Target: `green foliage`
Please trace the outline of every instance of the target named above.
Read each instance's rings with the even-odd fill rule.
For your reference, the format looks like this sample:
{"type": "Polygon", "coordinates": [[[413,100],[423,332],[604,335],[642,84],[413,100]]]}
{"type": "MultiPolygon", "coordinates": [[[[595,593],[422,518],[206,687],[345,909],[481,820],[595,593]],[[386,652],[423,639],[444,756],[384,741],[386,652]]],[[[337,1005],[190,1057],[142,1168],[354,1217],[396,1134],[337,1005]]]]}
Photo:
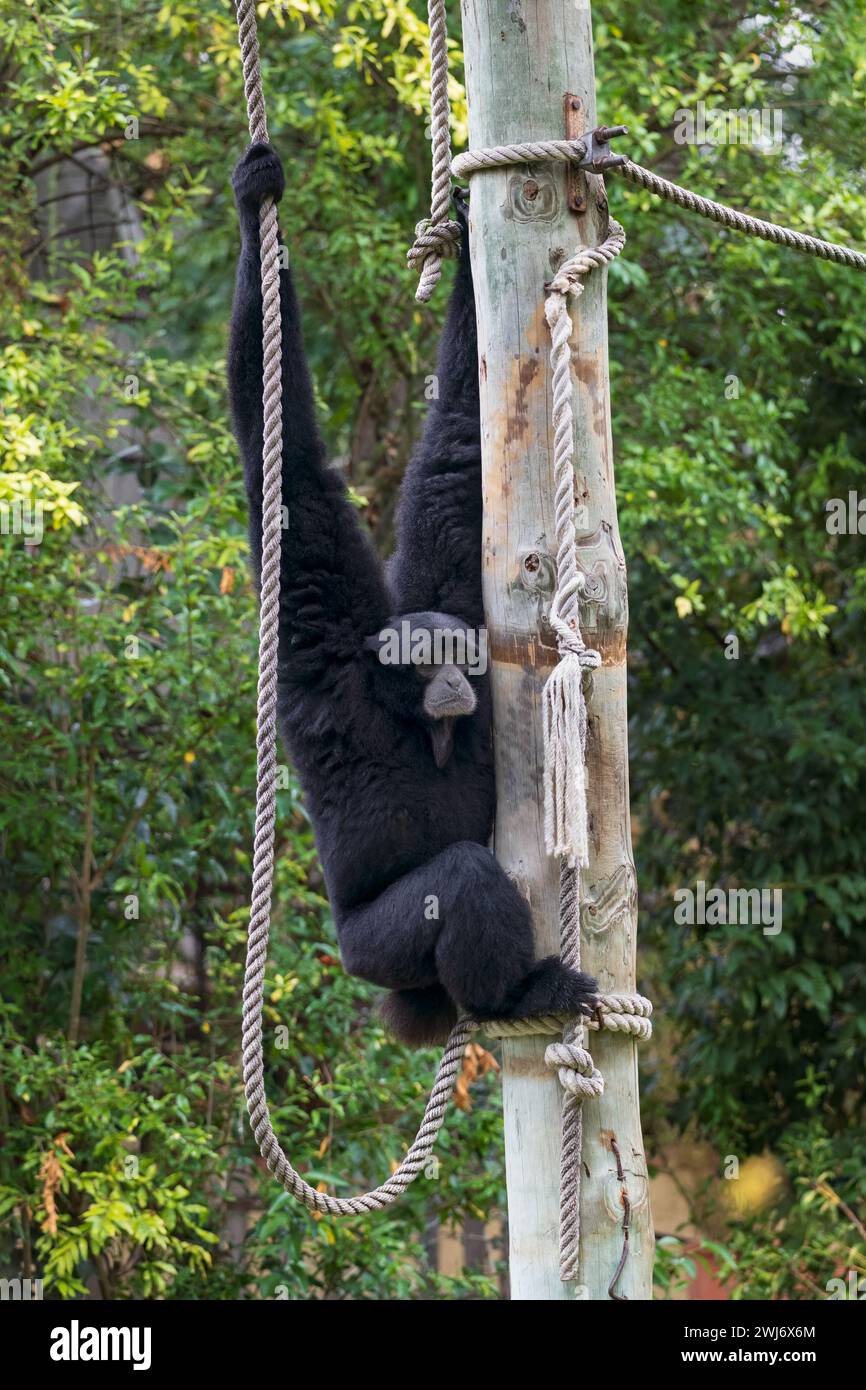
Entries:
{"type": "MultiPolygon", "coordinates": [[[[492,1072],[472,1085],[473,1111],[450,1113],[434,1171],[397,1208],[366,1224],[315,1220],[286,1200],[257,1162],[242,1112],[237,1032],[249,879],[253,750],[255,598],[247,578],[244,505],[223,387],[225,333],[237,236],[227,178],[246,137],[233,11],[225,0],[143,7],[126,0],[42,0],[0,8],[0,231],[5,251],[0,291],[0,506],[42,507],[43,536],[0,535],[0,837],[5,995],[0,1182],[4,1267],[46,1278],[48,1296],[492,1298],[490,1278],[436,1275],[423,1249],[429,1223],[490,1220],[503,1206],[498,1082],[492,1072]],[[67,182],[82,163],[91,170],[85,214],[67,182]]],[[[611,357],[620,518],[631,581],[632,777],[642,915],[641,982],[661,1005],[658,1044],[644,1066],[649,1151],[688,1127],[724,1154],[775,1153],[788,1183],[767,1211],[732,1220],[704,1250],[744,1297],[819,1297],[839,1269],[862,1269],[864,983],[858,939],[866,913],[863,623],[866,579],[862,536],[827,534],[826,501],[864,486],[864,277],[721,231],[610,179],[610,203],[630,234],[626,257],[610,269],[611,357]],[[674,925],[673,893],[696,881],[783,889],[784,927],[674,925]]],[[[378,542],[389,536],[395,490],[421,417],[436,317],[414,305],[404,249],[429,193],[424,5],[418,0],[293,0],[259,5],[270,128],[291,174],[282,225],[299,281],[313,372],[327,427],[378,542]]],[[[866,223],[866,183],[858,156],[866,136],[866,20],[858,0],[714,3],[594,4],[600,112],[631,129],[624,149],[701,192],[836,240],[856,241],[866,223]],[[785,150],[677,144],[677,113],[701,100],[713,108],[782,110],[785,150]]],[[[268,1083],[276,1127],[312,1180],[343,1194],[382,1179],[414,1133],[435,1060],[387,1045],[366,988],[341,972],[308,822],[290,778],[279,796],[280,858],[267,1003],[268,1083]]],[[[657,1287],[670,1295],[703,1255],[663,1245],[657,1287]]],[[[455,12],[452,85],[457,145],[467,137],[455,12]]]]}
{"type": "Polygon", "coordinates": [[[854,1125],[842,1132],[832,1106],[832,1089],[826,1078],[809,1066],[797,1087],[802,1117],[789,1125],[776,1146],[785,1180],[777,1185],[777,1190],[728,1221],[727,1251],[718,1253],[715,1269],[723,1274],[733,1270],[728,1287],[735,1300],[792,1298],[845,1300],[862,1298],[866,1285],[866,1231],[857,1209],[866,1174],[860,1135],[854,1125]]]}
{"type": "Polygon", "coordinates": [[[22,1226],[39,1223],[33,1256],[48,1289],[65,1298],[87,1293],[80,1272],[94,1267],[103,1296],[163,1297],[173,1284],[180,1264],[205,1278],[218,1235],[204,1226],[210,1216],[204,1200],[193,1200],[185,1175],[212,1166],[208,1128],[190,1120],[209,1090],[209,1070],[205,1061],[190,1059],[191,1069],[179,1076],[173,1060],[152,1047],[150,1037],[140,1039],[142,1051],[114,1067],[111,1053],[102,1047],[69,1047],[61,1039],[32,1051],[12,1027],[10,1017],[5,1038],[4,1063],[7,1102],[20,1107],[24,1116],[38,1115],[39,1128],[32,1134],[24,1127],[14,1130],[6,1156],[18,1179],[0,1187],[0,1211],[22,1226]]]}
{"type": "MultiPolygon", "coordinates": [[[[399,1211],[370,1226],[314,1220],[276,1191],[250,1140],[239,1079],[239,1001],[247,913],[254,765],[255,597],[247,576],[245,502],[225,405],[223,354],[237,236],[227,177],[245,142],[241,78],[231,6],[78,4],[73,1],[0,13],[4,111],[0,214],[7,251],[0,350],[0,501],[43,504],[44,533],[38,545],[13,532],[0,538],[2,718],[0,825],[8,1009],[0,1094],[7,1140],[0,1157],[5,1263],[44,1277],[47,1296],[168,1297],[491,1297],[490,1281],[473,1274],[447,1281],[430,1269],[420,1242],[429,1220],[484,1219],[501,1201],[496,1077],[474,1085],[475,1111],[450,1117],[437,1162],[399,1211]],[[78,216],[66,217],[60,157],[103,149],[91,196],[108,179],[131,207],[124,246],[117,231],[93,245],[78,216]]],[[[394,419],[391,404],[416,356],[419,324],[405,269],[383,283],[383,267],[405,264],[405,228],[422,205],[426,158],[421,108],[425,24],[408,5],[271,6],[266,17],[269,115],[304,198],[286,197],[286,237],[310,274],[301,273],[310,318],[329,321],[335,338],[310,337],[318,385],[338,439],[348,448],[361,501],[374,463],[406,459],[416,408],[394,419]],[[352,295],[333,291],[333,265],[352,263],[352,295]],[[376,429],[348,436],[360,397],[376,429]],[[303,84],[280,82],[285,70],[304,74],[303,84]]],[[[290,781],[280,793],[280,856],[266,1025],[274,1119],[314,1181],[346,1193],[382,1180],[403,1155],[421,1113],[435,1058],[387,1047],[368,989],[342,974],[306,817],[290,781]]]]}
{"type": "MultiPolygon", "coordinates": [[[[647,280],[611,281],[614,430],[623,539],[631,580],[632,789],[642,910],[641,963],[645,983],[663,1010],[663,1063],[648,1072],[649,1124],[659,1134],[695,1129],[722,1155],[774,1152],[788,1168],[788,1194],[733,1242],[742,1296],[821,1297],[838,1253],[839,1229],[826,1202],[805,1199],[824,1175],[840,1199],[857,1212],[863,1181],[849,1157],[864,1141],[862,1066],[866,1005],[858,932],[866,911],[862,848],[866,782],[862,732],[864,551],[862,537],[827,534],[826,502],[861,488],[866,450],[862,332],[866,295],[863,278],[727,233],[613,183],[610,198],[647,280]],[[676,925],[673,892],[698,881],[782,890],[783,926],[779,935],[764,934],[760,925],[676,925]],[[805,1130],[803,1084],[814,1070],[825,1076],[819,1156],[814,1119],[805,1130]]],[[[855,149],[866,122],[862,100],[866,23],[861,6],[843,0],[825,5],[716,6],[708,4],[621,7],[595,27],[604,117],[630,125],[629,150],[688,187],[787,224],[856,245],[866,222],[866,183],[855,149]],[[783,114],[784,153],[747,145],[679,146],[669,136],[678,111],[702,100],[717,109],[765,108],[783,114]]]]}

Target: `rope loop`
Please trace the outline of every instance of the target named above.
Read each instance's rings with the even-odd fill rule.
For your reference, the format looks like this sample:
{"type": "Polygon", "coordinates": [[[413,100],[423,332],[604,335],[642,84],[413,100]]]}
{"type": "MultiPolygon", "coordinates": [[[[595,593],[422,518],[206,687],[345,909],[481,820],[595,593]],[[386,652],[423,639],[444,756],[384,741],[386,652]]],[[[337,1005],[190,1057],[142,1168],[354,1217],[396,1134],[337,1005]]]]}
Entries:
{"type": "Polygon", "coordinates": [[[626,233],[621,224],[613,218],[609,218],[607,235],[602,243],[594,247],[580,247],[574,254],[562,264],[554,277],[545,288],[551,294],[581,293],[583,289],[583,282],[580,278],[595,269],[610,263],[623,251],[626,241],[626,233]]]}
{"type": "Polygon", "coordinates": [[[435,223],[429,218],[425,218],[416,223],[414,243],[406,254],[409,267],[422,273],[428,258],[433,257],[454,259],[458,257],[461,233],[459,224],[451,218],[435,223]]]}
{"type": "Polygon", "coordinates": [[[561,1085],[572,1096],[580,1100],[600,1098],[604,1091],[604,1081],[589,1052],[577,1043],[561,1040],[548,1045],[545,1051],[545,1064],[552,1069],[557,1070],[561,1085]]]}

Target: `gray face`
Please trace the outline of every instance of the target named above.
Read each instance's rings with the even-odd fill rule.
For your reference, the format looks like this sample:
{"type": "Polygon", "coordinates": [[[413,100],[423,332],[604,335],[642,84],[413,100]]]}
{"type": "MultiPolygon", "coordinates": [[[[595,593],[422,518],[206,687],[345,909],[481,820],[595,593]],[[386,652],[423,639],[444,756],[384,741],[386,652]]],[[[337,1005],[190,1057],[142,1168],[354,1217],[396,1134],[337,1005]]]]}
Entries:
{"type": "Polygon", "coordinates": [[[426,683],[423,701],[423,709],[431,721],[430,734],[434,757],[437,767],[441,769],[447,763],[452,751],[454,722],[457,718],[474,713],[477,704],[476,697],[464,672],[455,665],[446,664],[436,667],[420,667],[419,671],[426,683]]]}
{"type": "Polygon", "coordinates": [[[477,701],[466,675],[458,665],[445,664],[433,667],[419,666],[418,670],[426,684],[423,701],[424,712],[432,719],[454,718],[474,713],[477,701]]]}
{"type": "Polygon", "coordinates": [[[478,665],[475,646],[468,647],[465,638],[470,630],[459,620],[444,614],[427,612],[404,615],[394,619],[376,635],[365,640],[366,649],[376,651],[383,665],[412,666],[423,685],[422,710],[426,719],[436,764],[442,769],[452,753],[454,720],[475,713],[478,701],[467,677],[468,670],[482,675],[484,667],[478,665]]]}

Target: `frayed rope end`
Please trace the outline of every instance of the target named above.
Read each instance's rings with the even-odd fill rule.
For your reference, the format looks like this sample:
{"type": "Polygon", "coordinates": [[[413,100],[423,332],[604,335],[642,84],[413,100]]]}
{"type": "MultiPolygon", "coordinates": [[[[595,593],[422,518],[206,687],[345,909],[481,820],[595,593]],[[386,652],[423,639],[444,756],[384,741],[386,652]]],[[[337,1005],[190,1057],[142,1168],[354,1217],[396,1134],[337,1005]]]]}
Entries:
{"type": "Polygon", "coordinates": [[[568,646],[562,653],[560,660],[545,684],[543,695],[543,716],[545,767],[545,836],[547,852],[563,859],[569,868],[586,867],[589,857],[585,756],[587,721],[583,684],[584,671],[601,665],[600,653],[589,649],[568,646]]]}

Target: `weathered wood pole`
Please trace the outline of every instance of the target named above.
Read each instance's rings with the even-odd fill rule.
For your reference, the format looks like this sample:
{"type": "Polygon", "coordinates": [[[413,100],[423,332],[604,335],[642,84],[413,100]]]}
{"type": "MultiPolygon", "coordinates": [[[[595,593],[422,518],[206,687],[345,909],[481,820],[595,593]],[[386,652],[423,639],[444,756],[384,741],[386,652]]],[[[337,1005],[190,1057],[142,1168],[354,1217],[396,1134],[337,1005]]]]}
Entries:
{"type": "MultiPolygon", "coordinates": [[[[479,173],[472,178],[470,224],[479,331],[485,517],[483,566],[493,685],[497,780],[496,854],[528,894],[534,917],[539,955],[559,951],[558,866],[544,853],[541,692],[557,653],[546,615],[555,576],[549,339],[543,313],[544,283],[579,243],[595,244],[605,235],[606,205],[602,180],[585,175],[586,213],[578,216],[568,208],[566,166],[536,166],[479,173]]],[[[558,1183],[561,1092],[557,1076],[544,1066],[545,1037],[502,1041],[512,1298],[523,1300],[605,1299],[623,1250],[624,1192],[630,1205],[628,1257],[615,1291],[633,1300],[651,1297],[653,1238],[639,1111],[636,1045],[622,1035],[589,1033],[589,1044],[607,1085],[601,1101],[584,1103],[580,1281],[563,1285],[558,1274],[558,1183]],[[625,1178],[618,1179],[617,1149],[625,1178]]],[[[588,691],[591,863],[583,875],[582,962],[605,992],[635,990],[636,884],[630,833],[626,707],[627,587],[616,515],[607,358],[606,273],[593,270],[584,293],[573,305],[576,444],[575,475],[579,559],[588,581],[581,621],[585,640],[603,654],[588,691]]],[[[565,136],[565,96],[587,130],[596,124],[590,6],[582,0],[461,0],[471,147],[565,136]]]]}

